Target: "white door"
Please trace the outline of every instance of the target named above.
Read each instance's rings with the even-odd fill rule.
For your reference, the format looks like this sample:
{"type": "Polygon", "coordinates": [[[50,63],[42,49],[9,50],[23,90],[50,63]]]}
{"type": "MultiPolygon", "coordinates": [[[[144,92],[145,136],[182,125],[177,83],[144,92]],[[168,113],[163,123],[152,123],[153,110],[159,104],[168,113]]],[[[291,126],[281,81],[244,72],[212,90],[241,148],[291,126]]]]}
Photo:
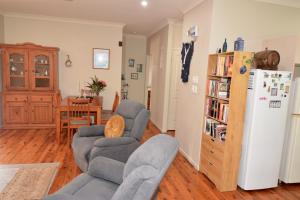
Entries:
{"type": "Polygon", "coordinates": [[[179,71],[181,68],[180,54],[180,50],[173,50],[172,55],[171,64],[171,68],[170,87],[169,99],[168,114],[168,125],[167,129],[170,130],[175,130],[176,122],[176,113],[177,93],[177,86],[179,78],[178,79],[179,71]]]}

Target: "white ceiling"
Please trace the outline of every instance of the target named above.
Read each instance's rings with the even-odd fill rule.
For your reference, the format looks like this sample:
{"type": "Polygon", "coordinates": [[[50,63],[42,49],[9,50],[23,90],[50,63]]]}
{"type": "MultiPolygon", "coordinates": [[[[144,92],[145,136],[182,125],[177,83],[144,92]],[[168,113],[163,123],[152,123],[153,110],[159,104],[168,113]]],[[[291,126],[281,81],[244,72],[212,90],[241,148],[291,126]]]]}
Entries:
{"type": "Polygon", "coordinates": [[[165,20],[169,18],[180,18],[183,13],[202,1],[203,0],[148,0],[149,4],[148,7],[144,8],[140,5],[140,0],[65,0],[0,0],[0,12],[10,12],[15,13],[51,16],[67,18],[74,18],[84,20],[93,20],[122,23],[126,24],[125,32],[146,35],[148,34],[158,26],[165,20]]]}

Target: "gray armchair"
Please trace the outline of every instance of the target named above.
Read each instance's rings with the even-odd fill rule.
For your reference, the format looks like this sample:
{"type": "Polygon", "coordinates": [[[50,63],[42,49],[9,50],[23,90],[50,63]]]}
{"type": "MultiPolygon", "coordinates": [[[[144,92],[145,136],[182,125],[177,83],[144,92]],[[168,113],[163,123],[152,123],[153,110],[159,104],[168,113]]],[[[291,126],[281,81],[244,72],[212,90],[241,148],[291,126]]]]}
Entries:
{"type": "Polygon", "coordinates": [[[84,172],[88,170],[89,161],[98,156],[107,157],[122,162],[126,162],[129,157],[134,150],[139,147],[141,139],[143,135],[148,122],[150,113],[146,110],[144,105],[133,101],[127,100],[123,100],[117,108],[115,114],[121,115],[125,120],[125,128],[123,137],[117,138],[104,138],[104,125],[100,125],[88,127],[83,127],[79,128],[78,132],[74,135],[72,143],[72,147],[75,160],[80,169],[84,172]]]}
{"type": "Polygon", "coordinates": [[[170,136],[161,134],[151,138],[137,149],[129,158],[126,164],[109,158],[101,157],[97,157],[91,161],[88,171],[89,172],[81,174],[55,194],[44,199],[45,200],[149,200],[155,197],[157,189],[162,179],[175,157],[179,146],[177,140],[170,136]]]}

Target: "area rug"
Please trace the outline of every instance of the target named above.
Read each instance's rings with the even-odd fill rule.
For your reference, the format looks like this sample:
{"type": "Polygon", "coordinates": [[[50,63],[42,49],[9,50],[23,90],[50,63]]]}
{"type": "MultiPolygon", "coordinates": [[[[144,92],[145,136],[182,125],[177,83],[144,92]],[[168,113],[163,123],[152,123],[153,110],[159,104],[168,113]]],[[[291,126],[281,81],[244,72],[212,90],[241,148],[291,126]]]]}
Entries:
{"type": "Polygon", "coordinates": [[[59,167],[59,163],[42,163],[40,164],[29,164],[7,165],[0,165],[0,200],[39,200],[46,196],[48,193],[55,177],[59,167]]]}

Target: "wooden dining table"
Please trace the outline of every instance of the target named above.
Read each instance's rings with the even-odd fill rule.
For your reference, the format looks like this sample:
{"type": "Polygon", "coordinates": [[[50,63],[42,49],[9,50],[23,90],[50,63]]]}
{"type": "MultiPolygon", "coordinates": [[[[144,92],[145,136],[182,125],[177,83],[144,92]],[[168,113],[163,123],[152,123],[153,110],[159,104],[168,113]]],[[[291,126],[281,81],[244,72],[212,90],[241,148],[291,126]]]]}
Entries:
{"type": "MultiPolygon", "coordinates": [[[[68,111],[68,98],[70,97],[65,97],[67,98],[62,99],[56,110],[56,141],[59,145],[61,142],[61,119],[63,113],[68,111]]],[[[101,96],[97,96],[99,97],[94,97],[94,99],[90,102],[89,107],[90,112],[92,116],[95,116],[95,121],[94,119],[95,124],[100,125],[102,117],[101,116],[103,105],[103,97],[101,96]]],[[[73,96],[72,98],[74,98],[73,96]]]]}

